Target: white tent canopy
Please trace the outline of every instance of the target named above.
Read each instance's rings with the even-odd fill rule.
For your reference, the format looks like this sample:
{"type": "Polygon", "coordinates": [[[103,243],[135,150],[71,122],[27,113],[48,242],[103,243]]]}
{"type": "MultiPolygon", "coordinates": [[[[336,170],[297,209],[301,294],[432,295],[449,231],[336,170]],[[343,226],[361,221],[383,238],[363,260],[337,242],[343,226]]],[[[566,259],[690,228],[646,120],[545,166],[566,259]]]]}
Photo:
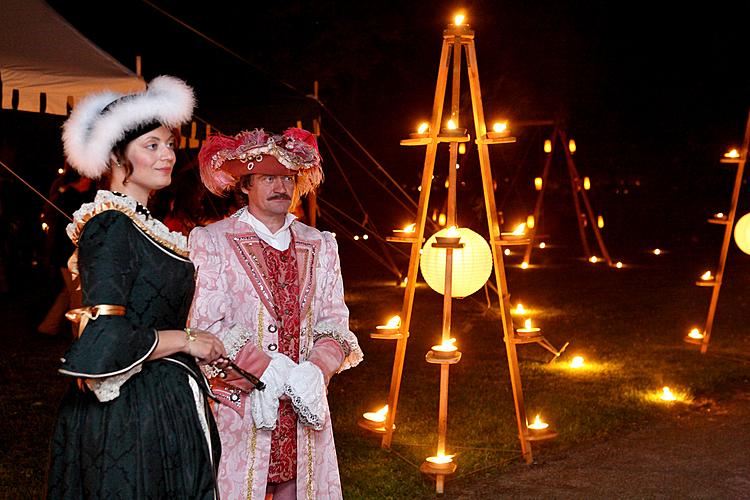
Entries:
{"type": "Polygon", "coordinates": [[[2,0],[0,11],[0,83],[2,87],[2,108],[65,115],[78,99],[92,92],[106,90],[124,93],[145,89],[144,81],[82,35],[44,2],[40,0],[2,0]]]}

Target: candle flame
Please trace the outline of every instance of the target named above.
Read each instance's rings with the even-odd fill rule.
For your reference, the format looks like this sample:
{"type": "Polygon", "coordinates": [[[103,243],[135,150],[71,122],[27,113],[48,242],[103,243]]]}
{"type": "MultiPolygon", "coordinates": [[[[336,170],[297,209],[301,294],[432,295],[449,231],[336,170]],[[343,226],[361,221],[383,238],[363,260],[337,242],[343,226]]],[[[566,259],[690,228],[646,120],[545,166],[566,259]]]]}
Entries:
{"type": "Polygon", "coordinates": [[[493,131],[497,133],[501,133],[506,131],[508,127],[508,125],[507,121],[502,121],[504,122],[495,122],[493,125],[493,131]]]}
{"type": "Polygon", "coordinates": [[[551,140],[548,139],[544,141],[544,152],[546,153],[550,153],[552,150],[552,144],[551,140]]]}
{"type": "Polygon", "coordinates": [[[362,415],[367,420],[375,422],[385,422],[388,411],[389,406],[385,404],[381,409],[374,412],[367,412],[362,415]]]}
{"type": "Polygon", "coordinates": [[[577,147],[575,141],[576,140],[570,139],[569,142],[569,149],[570,153],[575,153],[577,149],[577,147]]]}
{"type": "Polygon", "coordinates": [[[541,418],[539,414],[537,414],[532,424],[527,424],[527,427],[531,429],[536,429],[540,430],[545,429],[550,425],[541,420],[541,418]]]}
{"type": "Polygon", "coordinates": [[[506,248],[505,250],[504,248],[504,255],[509,256],[511,255],[511,253],[510,249],[506,248]]]}
{"type": "Polygon", "coordinates": [[[416,224],[417,223],[413,223],[406,226],[401,229],[395,230],[395,232],[411,233],[415,232],[416,224]]]}
{"type": "Polygon", "coordinates": [[[427,122],[423,122],[419,124],[417,131],[419,134],[423,134],[427,132],[429,129],[429,125],[427,122]]]}
{"type": "Polygon", "coordinates": [[[454,25],[459,26],[463,23],[465,19],[465,15],[463,14],[457,14],[454,18],[454,25]]]}
{"type": "Polygon", "coordinates": [[[526,309],[524,307],[521,303],[518,303],[514,312],[517,314],[522,314],[526,313],[526,309]]]}
{"type": "Polygon", "coordinates": [[[621,269],[623,267],[623,263],[619,261],[615,264],[616,268],[621,269]]]}
{"type": "Polygon", "coordinates": [[[460,236],[460,234],[458,231],[456,226],[450,226],[445,234],[445,236],[452,237],[460,236]]]}
{"type": "Polygon", "coordinates": [[[653,251],[654,255],[659,255],[663,252],[658,248],[655,248],[653,251]]]}
{"type": "Polygon", "coordinates": [[[695,339],[703,339],[704,335],[700,332],[698,328],[694,328],[689,332],[688,337],[695,339]]]}
{"type": "Polygon", "coordinates": [[[535,187],[536,190],[538,191],[542,189],[543,183],[543,178],[541,177],[535,177],[534,181],[535,187]]]}
{"type": "Polygon", "coordinates": [[[590,190],[591,186],[591,182],[589,177],[587,175],[583,180],[583,186],[585,190],[590,190]]]}
{"type": "Polygon", "coordinates": [[[737,150],[738,149],[732,149],[724,155],[725,157],[730,158],[739,158],[740,155],[739,154],[737,150]]]}
{"type": "Polygon", "coordinates": [[[706,271],[705,273],[701,275],[701,279],[705,281],[711,280],[713,277],[711,271],[706,271]]]}
{"type": "Polygon", "coordinates": [[[546,243],[545,242],[542,242],[539,244],[539,248],[544,249],[546,247],[546,243]]]}
{"type": "Polygon", "coordinates": [[[380,329],[396,329],[400,327],[401,325],[401,319],[399,315],[394,315],[396,316],[391,317],[385,325],[379,325],[375,328],[380,329]]]}
{"type": "Polygon", "coordinates": [[[448,352],[457,350],[457,347],[455,346],[456,338],[450,338],[452,339],[445,340],[439,345],[432,346],[432,350],[439,351],[448,352]]]}
{"type": "Polygon", "coordinates": [[[674,401],[678,398],[673,394],[668,386],[664,386],[662,390],[662,393],[659,398],[665,401],[674,401]]]}
{"type": "Polygon", "coordinates": [[[589,258],[589,261],[592,263],[597,263],[599,259],[598,258],[597,256],[593,256],[589,258]]]}
{"type": "Polygon", "coordinates": [[[529,329],[533,328],[532,327],[532,323],[530,318],[527,318],[524,322],[524,328],[529,329]]]}
{"type": "Polygon", "coordinates": [[[572,360],[570,364],[571,369],[572,368],[580,368],[584,366],[584,358],[581,356],[575,356],[572,360]]]}
{"type": "Polygon", "coordinates": [[[523,269],[527,269],[529,265],[528,262],[524,262],[526,261],[522,262],[521,267],[523,269]]]}
{"type": "Polygon", "coordinates": [[[513,230],[512,234],[515,235],[522,235],[525,233],[526,227],[526,223],[521,223],[513,230]]]}
{"type": "Polygon", "coordinates": [[[432,463],[441,464],[450,463],[455,455],[451,454],[452,455],[446,455],[442,453],[439,453],[435,456],[427,457],[426,460],[432,463]]]}
{"type": "Polygon", "coordinates": [[[715,214],[715,217],[719,219],[722,219],[726,216],[721,212],[719,212],[715,214]]]}
{"type": "Polygon", "coordinates": [[[451,130],[457,129],[457,126],[453,119],[449,119],[447,123],[447,128],[451,130]]]}

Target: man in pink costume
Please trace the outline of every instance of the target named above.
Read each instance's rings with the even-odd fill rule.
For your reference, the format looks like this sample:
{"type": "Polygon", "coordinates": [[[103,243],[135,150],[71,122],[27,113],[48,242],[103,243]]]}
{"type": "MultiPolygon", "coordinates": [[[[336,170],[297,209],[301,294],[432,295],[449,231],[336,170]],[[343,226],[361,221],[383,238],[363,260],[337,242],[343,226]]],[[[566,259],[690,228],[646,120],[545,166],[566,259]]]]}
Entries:
{"type": "Polygon", "coordinates": [[[259,390],[232,369],[205,368],[214,392],[222,403],[214,407],[222,443],[219,483],[222,498],[331,499],[342,497],[339,473],[326,394],[327,384],[333,374],[357,365],[363,357],[355,335],[349,329],[337,245],[332,233],[319,231],[296,220],[289,210],[294,200],[316,188],[323,176],[314,135],[294,127],[277,136],[258,129],[233,136],[211,135],[198,155],[202,181],[215,195],[238,189],[247,196],[248,205],[226,219],[192,231],[189,238],[190,254],[197,270],[196,291],[191,314],[191,326],[211,331],[221,338],[235,365],[259,378],[266,388],[259,390]]]}

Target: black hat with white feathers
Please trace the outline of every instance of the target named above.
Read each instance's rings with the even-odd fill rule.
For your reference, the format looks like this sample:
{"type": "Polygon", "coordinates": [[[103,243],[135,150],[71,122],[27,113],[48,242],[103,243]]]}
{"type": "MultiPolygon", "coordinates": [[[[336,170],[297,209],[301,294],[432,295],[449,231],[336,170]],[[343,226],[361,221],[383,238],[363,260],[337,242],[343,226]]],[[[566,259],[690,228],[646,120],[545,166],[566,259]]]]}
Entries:
{"type": "Polygon", "coordinates": [[[182,80],[171,76],[159,76],[151,81],[145,91],[139,93],[122,95],[108,91],[87,96],[76,105],[63,126],[63,142],[65,154],[69,163],[82,175],[94,179],[100,178],[109,168],[110,154],[116,145],[127,142],[162,125],[172,129],[190,121],[195,103],[194,90],[182,80]]]}

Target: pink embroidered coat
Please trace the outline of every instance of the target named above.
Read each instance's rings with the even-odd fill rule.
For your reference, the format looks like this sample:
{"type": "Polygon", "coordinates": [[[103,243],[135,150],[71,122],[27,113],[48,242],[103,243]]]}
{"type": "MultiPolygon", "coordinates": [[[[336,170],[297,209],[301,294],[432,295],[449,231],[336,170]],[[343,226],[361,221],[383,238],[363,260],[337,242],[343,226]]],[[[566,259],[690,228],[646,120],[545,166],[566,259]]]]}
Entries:
{"type": "MultiPolygon", "coordinates": [[[[229,218],[192,231],[189,238],[190,256],[196,268],[197,282],[189,326],[210,330],[222,339],[230,357],[234,357],[248,342],[270,354],[278,349],[277,329],[271,312],[273,305],[269,284],[265,281],[260,240],[250,225],[238,218],[242,210],[229,218]]],[[[301,318],[299,361],[307,359],[314,341],[322,335],[335,338],[341,345],[346,355],[338,371],[353,367],[361,361],[362,354],[355,335],[349,330],[337,244],[332,234],[315,229],[296,221],[290,226],[296,251],[299,277],[301,318]]],[[[238,404],[240,411],[230,403],[213,405],[223,448],[219,471],[219,486],[222,497],[229,499],[263,499],[265,495],[272,431],[256,428],[247,395],[240,392],[238,404]]],[[[329,410],[325,404],[326,419],[320,431],[297,423],[297,497],[308,499],[334,499],[342,496],[329,410]]]]}

